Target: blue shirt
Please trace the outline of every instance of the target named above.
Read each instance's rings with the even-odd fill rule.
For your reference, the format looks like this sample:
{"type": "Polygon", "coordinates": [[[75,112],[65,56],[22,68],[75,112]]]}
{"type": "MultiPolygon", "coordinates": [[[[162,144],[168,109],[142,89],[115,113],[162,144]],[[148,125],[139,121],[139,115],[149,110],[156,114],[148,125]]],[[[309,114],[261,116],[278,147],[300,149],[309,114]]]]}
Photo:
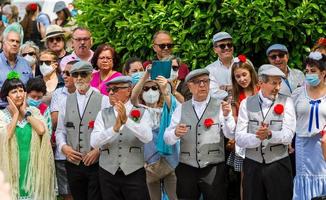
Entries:
{"type": "MultiPolygon", "coordinates": [[[[4,54],[4,52],[0,53],[0,89],[7,78],[7,74],[11,71],[13,70],[20,74],[20,79],[26,86],[27,81],[31,78],[33,77],[33,76],[31,68],[28,63],[23,57],[17,56],[15,66],[12,68],[10,65],[8,60],[4,54]]],[[[0,100],[0,106],[2,107],[7,105],[7,103],[0,100]]]]}

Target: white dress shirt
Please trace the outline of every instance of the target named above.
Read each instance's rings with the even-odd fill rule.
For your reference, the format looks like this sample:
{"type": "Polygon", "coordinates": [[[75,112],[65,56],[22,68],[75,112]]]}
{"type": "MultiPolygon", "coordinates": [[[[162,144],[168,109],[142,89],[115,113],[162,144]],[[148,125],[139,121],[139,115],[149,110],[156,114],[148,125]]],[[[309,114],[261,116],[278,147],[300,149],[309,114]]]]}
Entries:
{"type": "MultiPolygon", "coordinates": [[[[67,134],[64,122],[66,107],[66,100],[60,104],[58,119],[58,122],[56,132],[56,140],[59,152],[62,152],[62,146],[66,144],[67,134]]],[[[82,116],[83,113],[87,102],[92,92],[98,92],[98,91],[91,87],[90,88],[86,93],[85,95],[80,94],[76,89],[77,97],[77,101],[80,114],[82,116]]],[[[101,110],[110,106],[110,104],[108,96],[103,95],[103,96],[101,104],[101,110]]]]}
{"type": "MultiPolygon", "coordinates": [[[[287,145],[291,143],[293,138],[296,126],[296,121],[294,107],[293,102],[291,98],[287,98],[286,102],[284,106],[284,116],[282,125],[282,129],[279,131],[272,131],[272,137],[263,141],[265,145],[269,143],[276,144],[282,144],[287,145]]],[[[249,120],[247,110],[247,99],[244,99],[241,103],[239,109],[238,119],[236,129],[235,137],[237,145],[242,148],[254,148],[259,147],[262,141],[256,137],[256,133],[248,133],[248,124],[249,120]]],[[[267,98],[265,98],[260,90],[258,94],[262,102],[261,106],[264,117],[272,105],[273,101],[267,98]]]]}
{"type": "MultiPolygon", "coordinates": [[[[95,148],[98,148],[106,144],[114,143],[118,137],[120,132],[123,128],[125,126],[132,130],[135,135],[141,142],[146,143],[150,142],[151,141],[153,136],[152,133],[152,121],[150,117],[150,115],[146,109],[145,109],[139,123],[138,123],[134,121],[128,117],[126,123],[120,127],[120,129],[118,133],[113,130],[113,126],[106,129],[102,118],[102,112],[99,112],[96,118],[94,128],[91,134],[91,146],[95,148]]],[[[129,99],[129,101],[124,104],[126,109],[126,112],[127,116],[128,116],[133,107],[129,99]]],[[[116,117],[118,114],[116,110],[114,108],[114,113],[116,117]]]]}
{"type": "MultiPolygon", "coordinates": [[[[176,142],[181,139],[175,135],[175,130],[177,126],[180,122],[181,118],[182,104],[179,104],[173,113],[170,125],[165,131],[164,135],[164,139],[167,144],[172,145],[176,143],[176,142]]],[[[231,111],[228,116],[224,118],[222,108],[220,105],[220,109],[219,118],[224,135],[228,138],[233,139],[234,137],[235,122],[231,111]]],[[[199,119],[202,116],[207,106],[210,99],[209,95],[206,100],[201,102],[198,102],[193,99],[191,100],[196,113],[199,119]]]]}

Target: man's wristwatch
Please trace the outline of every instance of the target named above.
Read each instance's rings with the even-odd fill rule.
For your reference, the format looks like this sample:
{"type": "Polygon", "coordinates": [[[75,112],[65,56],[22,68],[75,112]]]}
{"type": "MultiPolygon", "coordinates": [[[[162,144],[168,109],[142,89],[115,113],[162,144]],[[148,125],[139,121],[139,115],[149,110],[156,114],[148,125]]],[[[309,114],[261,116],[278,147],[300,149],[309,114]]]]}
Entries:
{"type": "Polygon", "coordinates": [[[31,111],[26,111],[24,117],[26,119],[28,118],[26,117],[32,116],[32,115],[31,111]]]}

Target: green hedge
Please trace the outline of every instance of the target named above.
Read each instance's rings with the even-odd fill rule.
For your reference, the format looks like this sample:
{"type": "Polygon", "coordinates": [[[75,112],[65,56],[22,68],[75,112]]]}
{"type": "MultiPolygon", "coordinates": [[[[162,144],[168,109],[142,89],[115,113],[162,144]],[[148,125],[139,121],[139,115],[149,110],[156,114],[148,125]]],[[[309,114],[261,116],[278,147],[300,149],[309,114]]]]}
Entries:
{"type": "Polygon", "coordinates": [[[258,66],[266,62],[265,50],[271,44],[276,42],[285,44],[290,51],[290,66],[302,69],[302,61],[309,49],[319,37],[326,37],[326,0],[320,0],[232,0],[221,1],[213,0],[154,1],[140,0],[133,1],[129,0],[112,1],[98,0],[75,0],[78,8],[82,13],[76,18],[79,24],[90,29],[95,40],[95,46],[102,43],[109,43],[115,47],[120,56],[122,63],[131,56],[138,56],[144,60],[152,58],[154,54],[151,45],[152,35],[158,30],[163,29],[169,31],[172,35],[176,45],[174,49],[175,54],[181,57],[192,69],[201,68],[216,60],[216,56],[213,52],[211,38],[217,31],[228,31],[234,39],[236,53],[244,53],[258,66]]]}

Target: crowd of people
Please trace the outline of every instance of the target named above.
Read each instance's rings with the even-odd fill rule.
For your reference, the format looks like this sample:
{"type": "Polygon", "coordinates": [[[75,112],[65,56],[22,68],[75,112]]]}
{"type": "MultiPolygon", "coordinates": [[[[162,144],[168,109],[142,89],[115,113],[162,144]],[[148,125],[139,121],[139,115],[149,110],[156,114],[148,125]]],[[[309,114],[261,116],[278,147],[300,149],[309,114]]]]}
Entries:
{"type": "Polygon", "coordinates": [[[63,2],[59,1],[54,8],[59,17],[51,23],[37,3],[27,4],[25,18],[20,23],[10,22],[2,32],[2,50],[0,57],[0,172],[0,199],[20,199],[49,200],[60,197],[66,200],[106,199],[127,200],[195,199],[298,200],[322,199],[326,192],[326,38],[320,38],[304,60],[304,72],[289,67],[290,52],[284,44],[271,44],[266,50],[266,64],[257,67],[244,55],[235,56],[232,36],[226,32],[217,32],[212,39],[212,47],[218,58],[215,62],[191,71],[181,59],[173,54],[174,42],[169,32],[161,30],[153,35],[152,46],[156,56],[151,60],[144,61],[135,57],[128,59],[120,70],[117,53],[112,44],[102,44],[92,51],[92,32],[85,27],[67,26],[71,14],[63,2]],[[158,76],[151,80],[152,63],[157,60],[171,61],[170,77],[158,76]]]}

